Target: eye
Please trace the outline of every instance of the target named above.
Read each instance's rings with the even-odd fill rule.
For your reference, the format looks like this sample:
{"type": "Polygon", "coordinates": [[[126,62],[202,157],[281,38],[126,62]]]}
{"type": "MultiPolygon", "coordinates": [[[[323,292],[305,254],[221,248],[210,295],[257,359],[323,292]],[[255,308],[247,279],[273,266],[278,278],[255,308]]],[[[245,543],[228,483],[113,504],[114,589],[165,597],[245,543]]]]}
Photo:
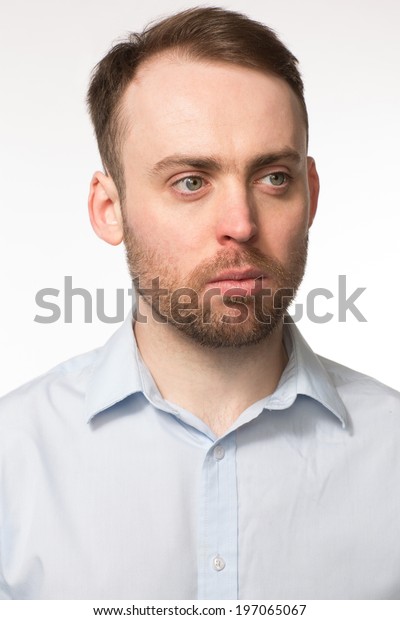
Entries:
{"type": "Polygon", "coordinates": [[[289,177],[286,173],[280,172],[275,172],[267,175],[261,178],[259,182],[276,187],[280,187],[285,185],[288,183],[289,177]]]}
{"type": "Polygon", "coordinates": [[[185,194],[195,193],[204,187],[204,181],[202,177],[196,176],[187,176],[175,182],[173,185],[180,193],[185,194]]]}

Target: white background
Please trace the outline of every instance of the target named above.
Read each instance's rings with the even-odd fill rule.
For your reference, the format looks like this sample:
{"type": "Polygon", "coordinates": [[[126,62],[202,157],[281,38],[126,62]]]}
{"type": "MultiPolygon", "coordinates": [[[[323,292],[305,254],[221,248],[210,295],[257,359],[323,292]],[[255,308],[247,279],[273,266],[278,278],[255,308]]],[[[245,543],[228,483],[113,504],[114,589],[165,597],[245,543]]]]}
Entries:
{"type": "MultiPolygon", "coordinates": [[[[190,2],[115,0],[47,0],[2,2],[0,33],[0,165],[1,189],[0,264],[0,395],[67,358],[103,343],[117,326],[103,324],[94,316],[93,324],[84,324],[82,300],[74,300],[74,322],[42,325],[33,321],[36,314],[47,314],[35,306],[35,292],[48,287],[63,290],[64,275],[71,275],[74,285],[95,292],[96,288],[105,288],[108,314],[115,312],[115,289],[130,287],[122,249],[106,245],[93,234],[87,216],[86,201],[91,173],[101,165],[85,106],[85,95],[90,71],[115,40],[131,30],[140,30],[151,19],[194,5],[190,2]]],[[[336,316],[328,323],[317,325],[304,319],[298,324],[315,351],[373,376],[399,390],[397,313],[400,299],[398,284],[400,206],[399,202],[400,136],[400,3],[396,0],[337,0],[327,3],[319,0],[231,0],[222,6],[242,11],[274,28],[300,61],[305,83],[311,130],[310,152],[317,160],[322,185],[319,213],[312,229],[309,265],[298,301],[304,301],[308,291],[318,286],[332,289],[336,299],[318,301],[317,312],[331,311],[336,316]],[[368,287],[356,304],[368,321],[362,324],[349,314],[347,322],[338,323],[336,290],[339,274],[346,274],[349,292],[358,287],[368,287]]]]}

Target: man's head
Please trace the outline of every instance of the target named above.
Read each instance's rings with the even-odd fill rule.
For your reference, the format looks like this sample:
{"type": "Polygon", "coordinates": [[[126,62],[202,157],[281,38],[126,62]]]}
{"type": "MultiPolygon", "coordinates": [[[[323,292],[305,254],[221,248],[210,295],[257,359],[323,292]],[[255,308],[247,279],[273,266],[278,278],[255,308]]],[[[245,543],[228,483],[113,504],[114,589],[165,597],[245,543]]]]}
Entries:
{"type": "Polygon", "coordinates": [[[194,9],[169,18],[114,48],[98,65],[89,90],[89,102],[107,175],[95,173],[89,202],[92,222],[97,234],[110,243],[125,242],[131,274],[141,289],[150,289],[156,277],[165,293],[153,294],[151,304],[170,320],[178,302],[190,301],[192,307],[182,313],[184,319],[174,326],[197,342],[209,346],[240,346],[259,342],[275,329],[301,281],[305,266],[308,229],[315,213],[319,183],[313,160],[307,157],[307,115],[296,60],[270,30],[242,16],[219,9],[194,9]],[[293,291],[266,300],[268,320],[259,320],[264,295],[259,289],[260,282],[274,293],[280,288],[293,291]],[[178,289],[190,289],[198,299],[173,296],[178,289]],[[240,286],[233,289],[228,280],[240,277],[240,286]],[[263,280],[254,282],[259,273],[263,280]],[[217,288],[219,296],[210,291],[217,288]]]}
{"type": "Polygon", "coordinates": [[[122,201],[124,197],[124,173],[121,158],[127,120],[123,107],[124,92],[137,74],[139,67],[155,56],[168,52],[177,57],[192,60],[221,62],[258,69],[277,76],[286,81],[298,98],[302,110],[306,131],[308,123],[303,84],[294,55],[287,49],[270,28],[241,14],[214,7],[188,9],[147,27],[142,33],[131,33],[126,40],[115,45],[94,69],[87,97],[88,105],[104,167],[114,180],[122,201]]]}

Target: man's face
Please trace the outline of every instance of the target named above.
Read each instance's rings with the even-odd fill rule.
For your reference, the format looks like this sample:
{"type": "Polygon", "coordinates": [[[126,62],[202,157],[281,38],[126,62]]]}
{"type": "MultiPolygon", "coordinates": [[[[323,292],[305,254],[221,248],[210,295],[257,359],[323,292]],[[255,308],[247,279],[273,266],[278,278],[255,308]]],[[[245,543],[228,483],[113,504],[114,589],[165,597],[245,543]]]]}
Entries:
{"type": "Polygon", "coordinates": [[[192,61],[163,54],[143,65],[124,96],[124,118],[127,128],[123,150],[123,162],[126,184],[126,199],[123,207],[124,236],[131,275],[140,290],[154,290],[142,298],[155,309],[157,321],[161,313],[175,327],[200,344],[207,346],[241,346],[258,343],[274,330],[301,281],[305,268],[308,229],[316,207],[316,196],[310,201],[310,194],[317,194],[317,178],[313,161],[306,156],[306,132],[299,102],[284,80],[248,68],[222,63],[192,61]],[[179,302],[190,302],[187,310],[179,310],[179,302]],[[277,289],[288,289],[279,294],[277,289]]]}

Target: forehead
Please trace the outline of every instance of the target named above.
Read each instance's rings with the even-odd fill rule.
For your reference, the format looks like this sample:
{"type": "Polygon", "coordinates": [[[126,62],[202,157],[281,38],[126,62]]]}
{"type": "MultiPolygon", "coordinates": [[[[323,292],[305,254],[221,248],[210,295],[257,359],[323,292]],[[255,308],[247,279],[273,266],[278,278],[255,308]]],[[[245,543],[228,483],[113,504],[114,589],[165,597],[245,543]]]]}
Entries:
{"type": "Polygon", "coordinates": [[[156,150],[159,157],[167,156],[171,151],[194,152],[201,154],[243,154],[250,149],[254,155],[254,150],[295,148],[300,152],[306,148],[306,131],[301,106],[295,94],[283,79],[262,71],[223,62],[192,60],[165,53],[151,59],[139,67],[137,74],[125,92],[122,103],[122,113],[124,121],[123,150],[134,151],[141,145],[147,153],[151,149],[156,150]]]}

